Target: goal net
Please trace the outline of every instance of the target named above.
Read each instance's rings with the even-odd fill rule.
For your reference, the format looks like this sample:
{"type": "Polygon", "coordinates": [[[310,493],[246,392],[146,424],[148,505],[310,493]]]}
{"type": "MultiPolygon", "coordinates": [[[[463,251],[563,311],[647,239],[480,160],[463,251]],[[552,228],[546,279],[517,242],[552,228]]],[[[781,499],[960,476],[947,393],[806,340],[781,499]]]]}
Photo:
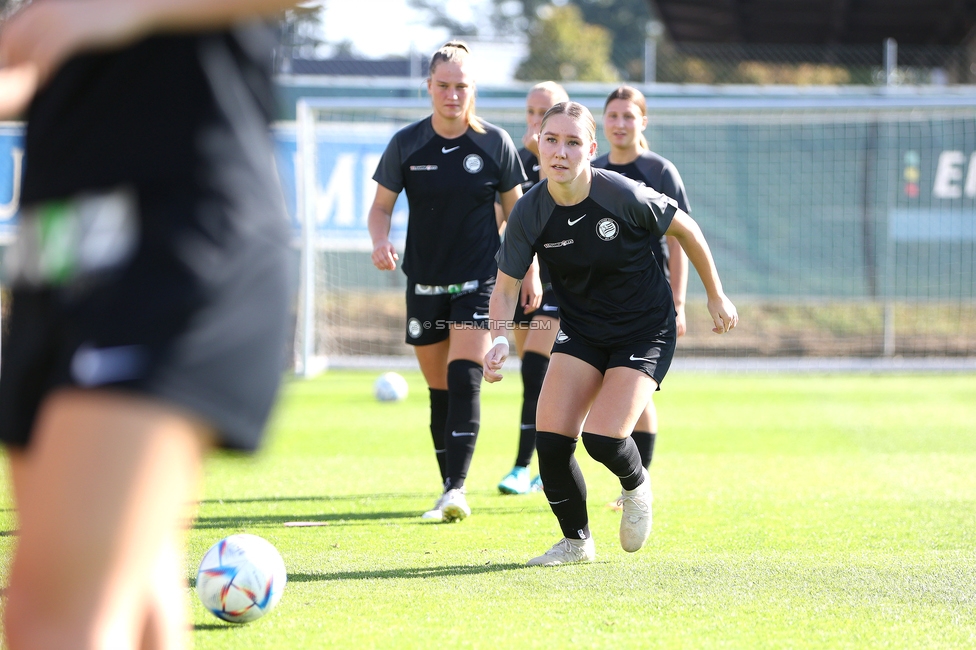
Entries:
{"type": "MultiPolygon", "coordinates": [[[[688,334],[679,341],[679,356],[686,358],[853,358],[906,357],[942,359],[976,357],[976,110],[965,97],[918,95],[821,94],[779,90],[777,94],[728,97],[710,89],[705,96],[677,95],[649,97],[647,138],[650,148],[674,162],[687,188],[692,214],[705,232],[727,291],[740,310],[741,324],[731,336],[713,336],[702,286],[692,268],[688,282],[688,334]]],[[[307,373],[327,362],[348,364],[370,357],[412,356],[404,340],[404,275],[400,272],[381,272],[372,267],[366,217],[376,188],[371,176],[390,137],[399,128],[430,113],[428,100],[339,98],[299,101],[295,167],[296,221],[301,224],[302,276],[296,331],[297,366],[307,373]]],[[[508,131],[518,143],[524,130],[523,100],[516,98],[478,100],[478,115],[508,131]]],[[[600,125],[606,88],[575,98],[590,107],[597,121],[601,151],[608,150],[600,125]]],[[[408,214],[402,194],[394,212],[392,238],[401,252],[408,214]]]]}

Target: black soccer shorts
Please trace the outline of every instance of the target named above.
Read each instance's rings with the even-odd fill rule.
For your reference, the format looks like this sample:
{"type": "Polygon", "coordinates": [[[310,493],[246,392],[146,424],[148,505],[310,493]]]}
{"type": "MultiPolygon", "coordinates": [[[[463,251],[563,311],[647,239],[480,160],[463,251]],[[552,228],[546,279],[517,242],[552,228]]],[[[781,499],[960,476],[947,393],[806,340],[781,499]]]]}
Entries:
{"type": "Polygon", "coordinates": [[[495,277],[448,285],[427,285],[408,280],[406,294],[407,319],[406,324],[406,344],[418,346],[434,344],[449,339],[451,325],[480,329],[488,329],[488,305],[495,281],[495,277]]]}
{"type": "Polygon", "coordinates": [[[532,320],[538,317],[544,316],[559,320],[559,308],[550,285],[544,289],[540,307],[528,314],[525,313],[520,300],[517,303],[515,313],[512,320],[516,325],[524,327],[530,326],[532,320]]]}
{"type": "Polygon", "coordinates": [[[0,442],[21,448],[28,445],[37,414],[46,395],[61,388],[106,389],[144,395],[193,414],[214,428],[221,446],[249,451],[258,447],[284,371],[288,330],[287,231],[283,217],[219,212],[212,203],[187,196],[132,197],[112,193],[84,199],[93,202],[80,210],[69,201],[23,210],[19,227],[12,307],[0,378],[0,442]],[[53,242],[44,233],[60,232],[53,242]]]}
{"type": "Polygon", "coordinates": [[[651,339],[609,347],[592,345],[564,328],[557,333],[551,352],[567,354],[583,361],[605,374],[607,369],[615,367],[626,367],[636,369],[654,379],[658,385],[658,390],[671,364],[676,346],[676,336],[673,330],[667,329],[661,331],[651,339]]]}

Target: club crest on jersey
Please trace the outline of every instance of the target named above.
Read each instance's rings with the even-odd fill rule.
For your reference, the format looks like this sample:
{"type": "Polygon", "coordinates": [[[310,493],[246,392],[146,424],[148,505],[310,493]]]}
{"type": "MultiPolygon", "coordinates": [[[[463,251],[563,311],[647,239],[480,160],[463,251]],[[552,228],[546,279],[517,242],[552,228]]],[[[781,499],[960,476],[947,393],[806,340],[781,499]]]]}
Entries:
{"type": "Polygon", "coordinates": [[[472,174],[477,173],[482,170],[484,165],[483,160],[478,154],[468,154],[463,161],[463,166],[466,171],[472,174]]]}
{"type": "Polygon", "coordinates": [[[596,226],[596,232],[599,237],[605,241],[611,241],[618,235],[619,229],[616,221],[610,218],[606,218],[599,220],[596,226]]]}

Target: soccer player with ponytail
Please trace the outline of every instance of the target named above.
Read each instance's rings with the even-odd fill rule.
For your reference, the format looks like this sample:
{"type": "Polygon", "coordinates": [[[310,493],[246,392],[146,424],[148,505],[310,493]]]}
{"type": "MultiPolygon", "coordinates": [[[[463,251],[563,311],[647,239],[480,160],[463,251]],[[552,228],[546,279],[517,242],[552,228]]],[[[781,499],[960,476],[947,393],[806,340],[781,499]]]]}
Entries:
{"type": "MultiPolygon", "coordinates": [[[[496,219],[494,199],[500,195],[502,222],[522,195],[522,184],[527,180],[513,142],[505,131],[475,116],[475,88],[467,44],[454,40],[441,47],[431,58],[427,83],[433,114],[398,131],[387,147],[373,177],[379,185],[367,220],[373,244],[372,261],[379,270],[395,270],[399,255],[389,238],[393,209],[399,193],[404,190],[410,205],[403,268],[407,277],[405,342],[413,347],[430,392],[430,430],[443,489],[433,508],[422,515],[426,519],[455,522],[471,514],[463,489],[480,427],[480,390],[483,358],[491,344],[488,332],[488,302],[495,279],[500,220],[496,219]]],[[[537,293],[537,277],[522,290],[537,293]]],[[[539,295],[528,295],[526,301],[538,304],[539,295]]]]}
{"type": "MultiPolygon", "coordinates": [[[[610,145],[609,153],[598,157],[592,162],[593,167],[614,171],[674,199],[679,209],[687,213],[691,212],[682,179],[673,163],[650,150],[643,133],[648,121],[645,96],[637,89],[627,85],[619,87],[610,93],[605,102],[603,121],[604,133],[610,145]]],[[[688,274],[687,258],[675,237],[667,236],[654,241],[652,245],[657,262],[671,286],[676,315],[676,333],[679,338],[686,332],[685,304],[688,274]]],[[[650,470],[658,429],[658,419],[656,409],[652,398],[639,419],[632,435],[640,453],[643,466],[650,470]]],[[[608,506],[618,508],[613,500],[608,506]]]]}
{"type": "Polygon", "coordinates": [[[715,334],[727,333],[739,321],[734,306],[725,294],[707,244],[698,225],[670,198],[618,174],[590,167],[596,151],[596,126],[590,111],[576,102],[562,102],[549,109],[542,122],[539,160],[547,179],[534,186],[514,207],[498,257],[498,273],[490,304],[492,346],[485,358],[485,379],[495,382],[510,350],[506,334],[522,279],[536,254],[548,267],[560,309],[560,326],[539,400],[537,422],[537,453],[545,494],[564,537],[545,553],[528,561],[529,566],[591,561],[596,556],[586,510],[586,486],[574,453],[579,439],[591,457],[606,466],[620,480],[622,513],[619,536],[622,548],[629,553],[641,549],[651,532],[652,496],[649,477],[630,434],[654,391],[659,389],[669,367],[676,342],[676,321],[670,287],[652,253],[651,242],[667,234],[677,239],[702,278],[715,334]]]}

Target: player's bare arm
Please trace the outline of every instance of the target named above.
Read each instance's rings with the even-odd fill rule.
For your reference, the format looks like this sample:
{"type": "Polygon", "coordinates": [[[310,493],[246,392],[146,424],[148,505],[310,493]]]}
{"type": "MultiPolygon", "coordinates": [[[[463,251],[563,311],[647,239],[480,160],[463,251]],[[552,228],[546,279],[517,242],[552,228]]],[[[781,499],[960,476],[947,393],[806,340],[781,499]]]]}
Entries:
{"type": "Polygon", "coordinates": [[[718,334],[726,333],[737,325],[738,317],[735,307],[723,292],[722,285],[708,245],[698,224],[685,212],[678,210],[674,216],[666,234],[677,239],[701,278],[708,298],[707,304],[714,326],[712,331],[718,334]]]}
{"type": "Polygon", "coordinates": [[[68,58],[82,51],[116,49],[132,43],[152,33],[205,30],[222,27],[244,19],[269,17],[298,3],[294,0],[211,0],[207,2],[196,0],[90,0],[86,2],[40,2],[29,5],[10,18],[0,31],[0,98],[0,119],[13,117],[23,111],[35,93],[68,58]]]}
{"type": "Polygon", "coordinates": [[[676,331],[678,338],[686,333],[686,321],[685,310],[688,275],[688,259],[676,238],[668,235],[667,242],[669,257],[668,267],[673,298],[676,314],[676,331]]]}
{"type": "Polygon", "coordinates": [[[372,260],[378,270],[395,270],[397,262],[399,258],[394,246],[389,239],[393,209],[398,195],[382,185],[377,185],[377,192],[368,214],[367,224],[373,245],[372,260]]]}
{"type": "Polygon", "coordinates": [[[520,280],[512,277],[499,270],[497,274],[489,305],[489,317],[490,331],[493,342],[492,346],[485,358],[484,371],[484,378],[491,383],[499,381],[503,378],[499,371],[502,367],[509,354],[509,346],[507,340],[507,324],[514,314],[519,291],[520,280]]]}

